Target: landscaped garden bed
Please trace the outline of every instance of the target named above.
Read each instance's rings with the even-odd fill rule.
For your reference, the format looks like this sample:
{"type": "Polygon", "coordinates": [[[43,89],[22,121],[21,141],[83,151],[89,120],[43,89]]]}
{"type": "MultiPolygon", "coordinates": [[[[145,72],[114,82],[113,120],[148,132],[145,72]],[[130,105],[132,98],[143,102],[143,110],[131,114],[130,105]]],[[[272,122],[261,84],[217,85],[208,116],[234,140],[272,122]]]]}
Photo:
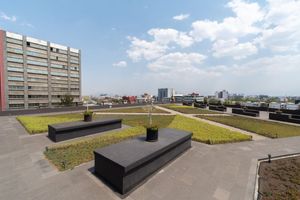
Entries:
{"type": "MultiPolygon", "coordinates": [[[[48,131],[48,124],[53,124],[62,123],[66,122],[79,121],[83,119],[83,115],[80,113],[74,113],[70,114],[55,115],[41,116],[18,116],[17,118],[20,122],[25,128],[28,132],[29,134],[33,134],[44,133],[48,131]]],[[[95,119],[112,118],[119,118],[123,119],[123,124],[131,126],[146,126],[147,124],[148,116],[146,115],[95,115],[94,117],[95,119]]],[[[168,124],[173,120],[175,116],[159,116],[155,115],[157,116],[153,116],[153,123],[154,123],[162,127],[166,127],[164,125],[168,124]]]]}
{"type": "Polygon", "coordinates": [[[212,111],[205,109],[197,108],[189,106],[180,105],[176,105],[168,104],[166,105],[162,105],[162,107],[164,107],[181,113],[188,114],[218,114],[220,113],[212,111]]]}
{"type": "Polygon", "coordinates": [[[281,200],[300,200],[300,156],[296,157],[284,158],[276,160],[272,160],[272,162],[264,162],[260,163],[259,172],[259,187],[258,192],[259,190],[258,200],[272,200],[276,199],[281,200]]]}
{"type": "MultiPolygon", "coordinates": [[[[148,110],[143,107],[133,107],[131,108],[119,108],[103,109],[102,109],[97,112],[110,113],[148,113],[148,110]]],[[[154,107],[152,111],[152,113],[170,113],[168,112],[154,107]]]]}
{"type": "Polygon", "coordinates": [[[240,116],[203,116],[199,115],[198,117],[231,126],[248,131],[255,133],[272,138],[278,138],[296,136],[300,136],[300,126],[296,126],[279,123],[261,120],[257,119],[253,119],[240,116]]]}
{"type": "MultiPolygon", "coordinates": [[[[123,123],[133,127],[131,128],[127,128],[123,130],[115,131],[101,135],[78,139],[75,141],[66,142],[62,144],[50,145],[45,152],[46,157],[50,160],[57,166],[59,170],[63,170],[70,169],[82,163],[87,162],[93,159],[93,151],[97,148],[105,146],[119,142],[123,140],[143,134],[145,134],[145,127],[148,123],[148,116],[133,115],[121,116],[112,115],[116,117],[123,119],[123,123]]],[[[185,117],[177,115],[178,116],[152,116],[153,123],[160,128],[173,128],[186,131],[193,133],[192,140],[210,144],[214,144],[235,142],[251,140],[251,136],[250,136],[223,128],[185,117]]],[[[41,122],[41,116],[34,120],[41,122]]],[[[103,116],[99,115],[96,117],[107,117],[107,115],[103,116]]],[[[48,122],[44,121],[45,125],[48,122]]]]}

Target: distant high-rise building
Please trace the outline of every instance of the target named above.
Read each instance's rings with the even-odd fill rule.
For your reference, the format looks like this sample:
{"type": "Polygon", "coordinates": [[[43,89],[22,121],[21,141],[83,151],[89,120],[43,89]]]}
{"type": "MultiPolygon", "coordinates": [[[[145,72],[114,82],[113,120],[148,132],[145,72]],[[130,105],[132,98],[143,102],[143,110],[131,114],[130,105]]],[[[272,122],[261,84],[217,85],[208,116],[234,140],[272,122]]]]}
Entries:
{"type": "Polygon", "coordinates": [[[50,107],[59,105],[61,101],[61,97],[65,95],[71,95],[75,104],[79,103],[81,98],[81,54],[80,50],[57,44],[5,31],[0,30],[0,111],[15,109],[26,109],[40,107],[50,107]]]}
{"type": "Polygon", "coordinates": [[[158,101],[161,101],[165,98],[172,98],[173,95],[174,97],[175,92],[173,88],[159,88],[158,91],[158,101]]]}
{"type": "Polygon", "coordinates": [[[229,95],[228,91],[224,90],[220,91],[217,91],[215,94],[215,98],[218,99],[224,100],[228,99],[229,95]]]}

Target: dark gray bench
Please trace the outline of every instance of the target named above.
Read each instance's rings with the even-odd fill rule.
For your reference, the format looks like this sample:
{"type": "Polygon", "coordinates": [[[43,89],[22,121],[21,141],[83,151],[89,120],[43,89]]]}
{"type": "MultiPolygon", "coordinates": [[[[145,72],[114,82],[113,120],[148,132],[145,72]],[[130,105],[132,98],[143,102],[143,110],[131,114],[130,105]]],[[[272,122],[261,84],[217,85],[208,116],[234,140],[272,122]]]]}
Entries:
{"type": "Polygon", "coordinates": [[[121,128],[121,124],[122,120],[120,119],[104,119],[100,120],[96,120],[89,122],[80,121],[64,123],[58,124],[48,125],[48,136],[52,141],[57,142],[58,142],[79,137],[93,134],[105,131],[121,128]]]}
{"type": "Polygon", "coordinates": [[[138,137],[133,139],[126,140],[117,144],[114,144],[107,147],[97,149],[94,151],[95,161],[95,174],[106,181],[111,186],[118,192],[122,194],[126,194],[148,177],[150,175],[191,147],[191,138],[192,134],[188,132],[171,129],[159,129],[159,138],[157,142],[145,142],[145,136],[138,137]]]}
{"type": "Polygon", "coordinates": [[[259,115],[259,111],[257,110],[241,109],[236,108],[232,108],[232,113],[237,114],[249,116],[256,117],[260,116],[259,115]]]}
{"type": "Polygon", "coordinates": [[[297,115],[286,114],[284,113],[280,114],[276,113],[269,113],[269,119],[274,120],[287,122],[300,124],[300,120],[297,116],[297,115]]]}
{"type": "Polygon", "coordinates": [[[209,110],[212,110],[224,112],[226,111],[226,107],[222,106],[209,105],[209,110]]]}

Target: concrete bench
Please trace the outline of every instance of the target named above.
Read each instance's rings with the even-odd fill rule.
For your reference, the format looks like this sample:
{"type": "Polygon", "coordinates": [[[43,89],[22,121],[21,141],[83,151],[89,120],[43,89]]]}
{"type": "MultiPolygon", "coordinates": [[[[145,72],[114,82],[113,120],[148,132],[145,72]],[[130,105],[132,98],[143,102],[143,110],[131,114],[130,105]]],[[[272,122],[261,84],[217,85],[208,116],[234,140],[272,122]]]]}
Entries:
{"type": "Polygon", "coordinates": [[[232,109],[232,113],[237,114],[249,116],[256,117],[260,116],[259,115],[259,111],[254,110],[250,110],[246,109],[246,110],[234,108],[232,109]]]}
{"type": "Polygon", "coordinates": [[[222,106],[209,105],[209,110],[212,110],[224,112],[226,111],[226,107],[222,106]]]}
{"type": "Polygon", "coordinates": [[[153,173],[164,166],[167,163],[191,147],[191,139],[192,133],[171,129],[159,129],[159,138],[157,142],[146,142],[144,136],[126,140],[117,144],[114,144],[107,147],[97,149],[94,151],[95,161],[95,174],[106,181],[114,189],[121,194],[125,194],[129,192],[153,173]]]}
{"type": "Polygon", "coordinates": [[[120,119],[103,119],[101,120],[96,120],[89,122],[80,121],[72,122],[57,124],[48,125],[48,136],[52,141],[57,142],[84,136],[93,134],[105,131],[121,128],[121,124],[122,120],[120,119]]]}
{"type": "Polygon", "coordinates": [[[296,117],[295,119],[295,115],[286,114],[284,113],[280,114],[276,113],[269,113],[269,119],[274,120],[287,122],[300,124],[300,119],[296,117]]]}

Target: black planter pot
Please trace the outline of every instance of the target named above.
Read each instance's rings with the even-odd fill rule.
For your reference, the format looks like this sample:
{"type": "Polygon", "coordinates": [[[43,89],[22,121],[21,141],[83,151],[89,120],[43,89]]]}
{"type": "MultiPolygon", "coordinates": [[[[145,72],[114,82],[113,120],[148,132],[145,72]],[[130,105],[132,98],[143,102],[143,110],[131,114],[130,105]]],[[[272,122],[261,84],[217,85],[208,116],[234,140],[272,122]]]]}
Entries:
{"type": "Polygon", "coordinates": [[[89,122],[92,121],[92,115],[84,115],[84,120],[85,122],[89,122]]]}
{"type": "Polygon", "coordinates": [[[158,140],[158,129],[154,128],[147,128],[147,130],[146,141],[150,142],[154,142],[158,140]]]}

